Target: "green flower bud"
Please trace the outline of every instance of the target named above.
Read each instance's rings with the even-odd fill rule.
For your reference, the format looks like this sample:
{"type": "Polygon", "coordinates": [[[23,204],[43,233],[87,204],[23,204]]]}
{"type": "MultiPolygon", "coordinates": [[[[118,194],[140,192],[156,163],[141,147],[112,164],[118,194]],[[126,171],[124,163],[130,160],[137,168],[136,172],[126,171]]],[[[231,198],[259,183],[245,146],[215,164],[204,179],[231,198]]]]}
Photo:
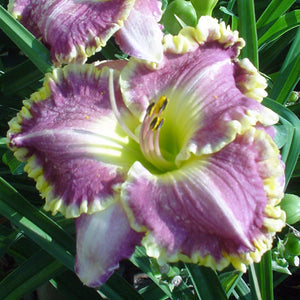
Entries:
{"type": "Polygon", "coordinates": [[[197,14],[198,20],[201,16],[206,15],[212,16],[212,12],[218,1],[219,0],[191,0],[197,14]]]}
{"type": "Polygon", "coordinates": [[[300,255],[300,239],[296,236],[294,234],[290,234],[288,237],[287,241],[285,245],[285,249],[286,253],[287,253],[292,256],[296,256],[300,255]]]}
{"type": "Polygon", "coordinates": [[[170,33],[174,35],[178,34],[178,33],[182,27],[180,23],[177,18],[178,18],[186,25],[195,27],[197,24],[197,16],[194,8],[190,1],[179,0],[175,0],[168,5],[162,17],[161,22],[164,26],[165,29],[170,33]]]}
{"type": "Polygon", "coordinates": [[[281,204],[280,203],[282,209],[286,212],[286,222],[289,224],[293,224],[299,221],[300,221],[300,197],[296,195],[290,194],[286,194],[284,198],[282,199],[281,204]]]}

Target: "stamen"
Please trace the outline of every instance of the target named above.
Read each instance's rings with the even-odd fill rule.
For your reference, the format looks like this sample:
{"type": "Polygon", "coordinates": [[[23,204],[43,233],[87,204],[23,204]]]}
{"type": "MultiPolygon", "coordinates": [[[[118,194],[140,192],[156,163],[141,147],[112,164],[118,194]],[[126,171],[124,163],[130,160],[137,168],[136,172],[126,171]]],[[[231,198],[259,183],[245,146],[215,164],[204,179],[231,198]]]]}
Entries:
{"type": "Polygon", "coordinates": [[[160,117],[162,113],[166,108],[169,101],[166,96],[162,95],[157,102],[151,102],[146,110],[146,114],[143,122],[141,127],[140,136],[140,146],[143,153],[146,159],[154,166],[163,171],[172,169],[174,167],[174,163],[169,161],[164,158],[161,152],[159,141],[160,134],[160,130],[164,123],[164,119],[160,117]]]}
{"type": "Polygon", "coordinates": [[[167,105],[169,100],[168,99],[166,96],[162,95],[158,101],[155,108],[155,113],[158,114],[165,110],[165,109],[167,105]]]}
{"type": "Polygon", "coordinates": [[[156,117],[151,121],[150,125],[150,129],[153,131],[156,130],[157,127],[160,122],[160,119],[157,117],[156,117]]]}
{"type": "Polygon", "coordinates": [[[138,143],[139,143],[139,139],[138,138],[126,125],[122,119],[121,115],[117,107],[114,90],[113,75],[113,71],[111,68],[109,71],[109,97],[112,109],[117,120],[120,125],[125,132],[126,133],[134,140],[138,143]]]}
{"type": "Polygon", "coordinates": [[[155,130],[159,130],[163,125],[164,121],[164,119],[161,119],[159,123],[156,127],[155,130]]]}
{"type": "Polygon", "coordinates": [[[151,116],[153,113],[155,105],[155,102],[151,102],[147,108],[146,110],[146,114],[149,116],[151,116]]]}

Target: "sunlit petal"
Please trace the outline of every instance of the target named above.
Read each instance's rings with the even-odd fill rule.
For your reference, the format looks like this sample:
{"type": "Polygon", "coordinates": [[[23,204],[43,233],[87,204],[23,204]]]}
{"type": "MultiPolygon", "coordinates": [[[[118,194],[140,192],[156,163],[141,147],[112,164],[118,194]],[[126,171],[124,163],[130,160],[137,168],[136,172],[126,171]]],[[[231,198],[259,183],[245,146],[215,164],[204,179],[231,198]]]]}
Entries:
{"type": "Polygon", "coordinates": [[[87,285],[92,287],[96,287],[103,284],[118,266],[121,259],[129,258],[133,253],[135,248],[140,242],[142,235],[132,230],[129,224],[126,216],[119,202],[108,207],[105,211],[95,213],[91,215],[83,214],[76,221],[76,238],[77,242],[76,253],[76,261],[75,270],[82,282],[87,285]]]}
{"type": "Polygon", "coordinates": [[[36,38],[41,38],[44,43],[49,45],[52,59],[55,65],[60,65],[63,63],[84,63],[88,57],[98,51],[105,45],[107,41],[123,24],[134,4],[134,0],[114,0],[110,1],[104,0],[56,0],[52,1],[46,0],[11,0],[8,7],[10,12],[30,31],[34,34],[36,38]]]}
{"type": "Polygon", "coordinates": [[[124,25],[115,35],[116,39],[122,50],[132,56],[148,60],[154,62],[160,62],[163,54],[163,47],[162,43],[163,33],[158,22],[160,20],[162,12],[161,9],[161,1],[153,0],[136,0],[134,7],[131,11],[129,16],[124,23],[124,25]]]}
{"type": "MultiPolygon", "coordinates": [[[[114,190],[123,180],[124,175],[140,153],[137,145],[127,137],[115,118],[110,105],[108,87],[108,73],[107,69],[101,71],[91,65],[74,65],[60,69],[56,69],[52,74],[48,74],[43,87],[39,92],[33,94],[30,100],[24,101],[24,106],[21,112],[10,123],[10,130],[8,134],[10,146],[19,160],[28,161],[25,169],[37,182],[37,187],[46,199],[45,209],[54,212],[60,211],[68,217],[75,217],[84,212],[93,212],[105,208],[114,198],[114,190]]],[[[116,88],[115,95],[120,101],[120,94],[116,81],[116,88]]]]}
{"type": "Polygon", "coordinates": [[[275,144],[264,131],[252,128],[220,151],[210,155],[204,155],[198,158],[192,158],[179,169],[161,174],[152,174],[139,163],[135,163],[129,172],[129,177],[122,187],[121,198],[128,206],[127,210],[133,227],[137,230],[147,232],[143,242],[150,256],[156,257],[161,261],[175,261],[179,259],[209,266],[216,269],[221,269],[231,263],[240,270],[245,270],[245,265],[259,260],[262,254],[271,247],[273,234],[284,226],[284,213],[276,206],[282,197],[284,185],[284,170],[279,158],[279,154],[275,144]]]}

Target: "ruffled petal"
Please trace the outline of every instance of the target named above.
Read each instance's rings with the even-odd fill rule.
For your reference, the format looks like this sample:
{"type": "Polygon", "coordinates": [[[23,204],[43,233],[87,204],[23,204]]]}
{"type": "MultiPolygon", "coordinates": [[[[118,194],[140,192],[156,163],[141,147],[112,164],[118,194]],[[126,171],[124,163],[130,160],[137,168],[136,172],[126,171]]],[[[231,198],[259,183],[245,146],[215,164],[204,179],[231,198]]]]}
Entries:
{"type": "Polygon", "coordinates": [[[91,215],[85,214],[81,215],[76,221],[76,238],[77,242],[76,249],[76,259],[75,270],[82,282],[91,287],[96,287],[102,285],[119,265],[121,259],[129,258],[133,253],[136,245],[140,244],[142,236],[143,235],[132,230],[129,224],[125,212],[118,201],[103,211],[95,213],[91,215]]]}
{"type": "Polygon", "coordinates": [[[136,0],[134,7],[131,11],[129,16],[124,23],[124,25],[115,35],[116,41],[124,52],[132,56],[148,60],[154,62],[160,62],[163,55],[163,44],[162,46],[163,33],[161,27],[158,23],[162,14],[161,5],[161,1],[153,0],[136,0]]]}
{"type": "Polygon", "coordinates": [[[167,35],[164,39],[165,52],[162,62],[156,65],[133,58],[121,72],[120,84],[126,106],[142,121],[149,103],[158,101],[162,95],[169,99],[168,105],[159,117],[164,119],[164,123],[160,131],[160,146],[164,152],[168,153],[175,159],[178,166],[193,153],[197,155],[214,153],[234,140],[237,134],[243,134],[249,127],[259,123],[268,126],[274,124],[279,120],[277,115],[259,103],[266,94],[264,90],[266,86],[265,80],[248,60],[238,61],[237,56],[244,43],[242,39],[238,37],[237,32],[233,32],[223,24],[210,17],[202,17],[197,28],[186,27],[176,36],[167,35]]]}
{"type": "Polygon", "coordinates": [[[84,63],[88,57],[100,50],[105,45],[107,41],[123,24],[134,4],[134,0],[114,0],[110,1],[104,0],[79,0],[75,1],[71,0],[53,0],[55,1],[43,0],[38,1],[32,0],[14,0],[9,3],[8,8],[15,18],[19,19],[22,24],[36,36],[36,38],[41,38],[45,44],[49,45],[52,59],[55,65],[60,65],[64,63],[84,63]]]}
{"type": "Polygon", "coordinates": [[[277,205],[283,196],[284,180],[284,170],[279,157],[279,151],[270,136],[263,130],[252,128],[217,153],[192,158],[182,165],[180,169],[158,175],[152,174],[139,163],[135,163],[129,172],[129,177],[122,186],[121,193],[121,198],[127,206],[127,211],[132,227],[138,231],[145,231],[146,235],[142,242],[146,248],[148,255],[158,258],[160,262],[181,260],[209,266],[215,269],[221,269],[232,263],[235,268],[245,271],[245,264],[259,261],[262,254],[271,247],[274,232],[280,231],[284,224],[285,215],[277,205]]]}
{"type": "MultiPolygon", "coordinates": [[[[38,189],[46,199],[45,210],[51,210],[54,214],[58,211],[69,217],[76,217],[83,213],[90,213],[104,209],[111,201],[115,201],[115,190],[122,181],[124,176],[131,165],[141,155],[137,144],[129,138],[120,127],[111,108],[109,99],[108,82],[109,73],[107,69],[99,70],[91,65],[69,65],[62,69],[57,69],[46,77],[43,88],[32,95],[30,100],[24,101],[24,106],[19,114],[10,123],[10,129],[8,133],[11,148],[19,160],[28,162],[25,168],[31,178],[36,180],[38,189]]],[[[117,83],[117,71],[115,71],[115,96],[120,103],[121,96],[117,83]]]]}

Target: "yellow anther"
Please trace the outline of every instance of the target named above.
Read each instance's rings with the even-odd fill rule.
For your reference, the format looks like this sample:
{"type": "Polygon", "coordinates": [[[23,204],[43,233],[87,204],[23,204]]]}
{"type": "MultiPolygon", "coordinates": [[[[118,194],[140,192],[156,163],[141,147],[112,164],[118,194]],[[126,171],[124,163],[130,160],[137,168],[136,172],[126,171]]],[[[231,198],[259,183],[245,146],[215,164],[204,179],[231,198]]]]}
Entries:
{"type": "Polygon", "coordinates": [[[150,126],[149,124],[151,130],[154,131],[161,127],[163,123],[163,119],[158,118],[160,117],[156,117],[151,121],[150,126]]]}
{"type": "Polygon", "coordinates": [[[146,110],[146,114],[149,116],[151,116],[153,113],[155,106],[155,102],[151,102],[147,108],[146,110]]]}
{"type": "Polygon", "coordinates": [[[155,106],[155,113],[157,114],[161,112],[165,109],[167,105],[169,100],[168,99],[166,96],[162,95],[155,106]]]}

